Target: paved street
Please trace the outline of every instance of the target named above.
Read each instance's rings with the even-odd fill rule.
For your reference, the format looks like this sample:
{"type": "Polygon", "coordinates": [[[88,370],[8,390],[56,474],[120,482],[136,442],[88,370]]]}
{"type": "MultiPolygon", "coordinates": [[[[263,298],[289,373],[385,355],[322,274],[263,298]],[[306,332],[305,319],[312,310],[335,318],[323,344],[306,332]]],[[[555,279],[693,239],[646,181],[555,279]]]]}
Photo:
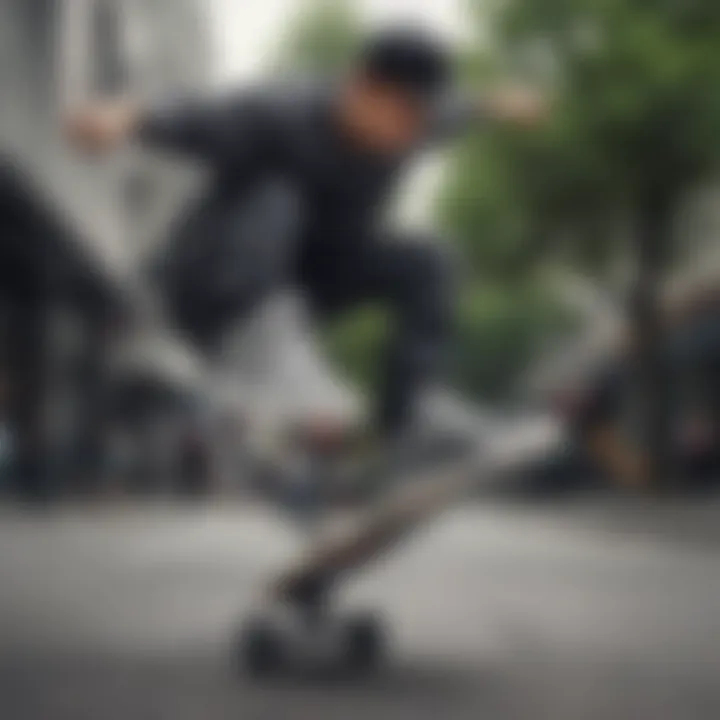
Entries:
{"type": "Polygon", "coordinates": [[[254,510],[233,507],[64,510],[42,517],[0,512],[0,717],[4,720],[136,720],[333,718],[382,720],[388,718],[522,720],[711,720],[720,716],[720,530],[692,533],[695,525],[714,528],[720,507],[677,510],[679,533],[674,532],[672,507],[583,512],[574,507],[541,509],[485,505],[449,514],[415,542],[348,588],[347,603],[383,608],[395,634],[392,663],[377,679],[334,683],[284,681],[262,687],[234,675],[227,661],[230,630],[251,604],[262,578],[292,555],[294,535],[276,519],[254,510]]]}

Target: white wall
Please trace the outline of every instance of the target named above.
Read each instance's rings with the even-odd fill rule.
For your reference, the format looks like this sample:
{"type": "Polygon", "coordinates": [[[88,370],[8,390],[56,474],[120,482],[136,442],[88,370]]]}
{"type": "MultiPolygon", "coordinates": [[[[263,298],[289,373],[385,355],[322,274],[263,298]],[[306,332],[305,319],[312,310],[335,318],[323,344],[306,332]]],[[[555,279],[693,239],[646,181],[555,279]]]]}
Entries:
{"type": "MultiPolygon", "coordinates": [[[[235,0],[212,0],[210,7],[213,19],[214,38],[216,43],[217,82],[224,83],[250,77],[261,71],[268,58],[271,57],[293,17],[301,12],[308,4],[307,0],[260,0],[256,2],[239,2],[235,0]]],[[[461,36],[464,28],[462,8],[464,4],[461,0],[354,0],[364,17],[372,24],[401,20],[411,20],[421,22],[451,37],[461,36]]]]}

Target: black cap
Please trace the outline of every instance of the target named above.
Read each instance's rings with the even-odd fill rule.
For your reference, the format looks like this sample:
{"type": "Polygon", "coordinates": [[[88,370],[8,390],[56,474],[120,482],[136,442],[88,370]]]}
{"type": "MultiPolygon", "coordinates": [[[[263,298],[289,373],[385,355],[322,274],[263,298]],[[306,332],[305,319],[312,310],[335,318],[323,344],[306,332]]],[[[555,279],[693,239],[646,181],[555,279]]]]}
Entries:
{"type": "Polygon", "coordinates": [[[422,99],[431,99],[446,90],[452,79],[452,54],[441,40],[424,30],[406,27],[389,29],[376,34],[367,41],[361,53],[360,64],[364,73],[373,79],[393,85],[422,99]]]}

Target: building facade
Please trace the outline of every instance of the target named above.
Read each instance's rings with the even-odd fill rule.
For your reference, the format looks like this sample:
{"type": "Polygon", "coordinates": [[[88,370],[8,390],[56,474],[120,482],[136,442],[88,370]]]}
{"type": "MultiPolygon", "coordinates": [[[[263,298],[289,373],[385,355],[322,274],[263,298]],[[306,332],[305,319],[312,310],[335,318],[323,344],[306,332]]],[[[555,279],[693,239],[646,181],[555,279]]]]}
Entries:
{"type": "Polygon", "coordinates": [[[124,153],[102,162],[83,160],[63,142],[61,127],[63,112],[96,96],[127,92],[146,97],[203,87],[211,72],[210,42],[204,4],[198,0],[34,0],[28,3],[9,0],[0,6],[0,148],[30,172],[43,191],[69,215],[82,241],[117,273],[131,265],[168,205],[181,196],[176,170],[159,162],[147,163],[124,153]]]}
{"type": "Polygon", "coordinates": [[[128,151],[105,160],[83,158],[67,146],[62,134],[62,119],[66,110],[99,95],[124,92],[146,97],[192,89],[205,83],[211,68],[204,3],[188,0],[6,0],[0,3],[0,261],[3,270],[0,285],[0,316],[3,380],[14,389],[3,413],[15,424],[24,471],[35,485],[47,485],[50,468],[60,468],[59,457],[87,442],[80,436],[93,425],[93,414],[86,401],[94,394],[90,385],[102,369],[107,319],[97,309],[133,301],[135,269],[160,233],[161,225],[183,200],[192,178],[163,163],[136,158],[128,151]]]}

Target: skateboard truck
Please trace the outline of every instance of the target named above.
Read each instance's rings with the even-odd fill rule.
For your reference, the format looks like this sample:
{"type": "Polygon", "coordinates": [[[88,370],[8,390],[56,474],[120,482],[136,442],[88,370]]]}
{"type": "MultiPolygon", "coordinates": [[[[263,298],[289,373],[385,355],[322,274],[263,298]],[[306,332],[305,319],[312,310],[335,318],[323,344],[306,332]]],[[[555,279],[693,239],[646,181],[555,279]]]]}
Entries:
{"type": "Polygon", "coordinates": [[[378,668],[385,654],[386,634],[381,618],[373,613],[340,613],[335,610],[332,594],[336,587],[336,578],[309,576],[294,576],[290,582],[279,584],[273,599],[276,611],[264,611],[244,624],[236,645],[236,658],[244,671],[257,679],[266,679],[289,673],[328,673],[348,672],[354,675],[366,674],[378,668]]]}

